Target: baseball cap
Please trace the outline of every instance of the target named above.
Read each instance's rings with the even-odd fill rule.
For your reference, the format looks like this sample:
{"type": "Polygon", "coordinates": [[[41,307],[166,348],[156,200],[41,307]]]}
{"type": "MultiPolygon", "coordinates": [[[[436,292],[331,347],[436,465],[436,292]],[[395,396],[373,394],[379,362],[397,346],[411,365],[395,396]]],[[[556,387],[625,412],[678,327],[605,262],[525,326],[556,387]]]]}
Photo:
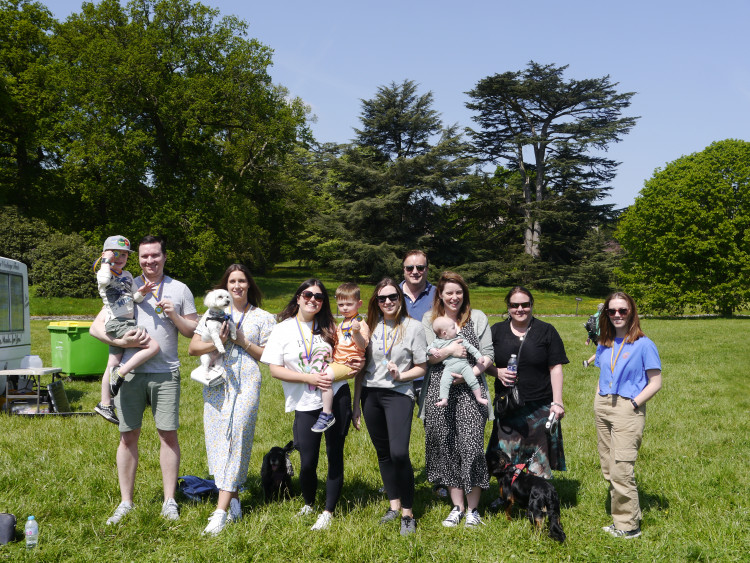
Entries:
{"type": "Polygon", "coordinates": [[[130,243],[128,239],[124,237],[119,235],[114,235],[116,236],[111,236],[106,239],[103,246],[103,251],[109,250],[124,251],[131,252],[130,243]]]}

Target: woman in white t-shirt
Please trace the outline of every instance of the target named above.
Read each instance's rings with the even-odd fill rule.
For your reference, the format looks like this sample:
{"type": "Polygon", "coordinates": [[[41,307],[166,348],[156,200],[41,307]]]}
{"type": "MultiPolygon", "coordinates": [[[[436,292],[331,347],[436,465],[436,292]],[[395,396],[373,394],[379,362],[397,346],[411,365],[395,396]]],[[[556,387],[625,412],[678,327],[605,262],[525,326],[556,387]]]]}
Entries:
{"type": "Polygon", "coordinates": [[[300,285],[295,294],[280,315],[260,360],[269,365],[271,375],[282,381],[285,397],[285,412],[295,412],[293,428],[294,444],[300,453],[301,465],[299,477],[305,504],[299,512],[300,517],[314,513],[313,505],[317,487],[317,469],[322,434],[311,430],[323,408],[320,390],[332,388],[334,393],[333,414],[337,422],[325,432],[328,467],[325,508],[311,529],[318,530],[328,528],[343,486],[343,450],[351,419],[351,394],[347,381],[332,382],[325,373],[325,366],[331,362],[335,342],[336,324],[330,308],[328,292],[320,279],[308,279],[300,285]]]}

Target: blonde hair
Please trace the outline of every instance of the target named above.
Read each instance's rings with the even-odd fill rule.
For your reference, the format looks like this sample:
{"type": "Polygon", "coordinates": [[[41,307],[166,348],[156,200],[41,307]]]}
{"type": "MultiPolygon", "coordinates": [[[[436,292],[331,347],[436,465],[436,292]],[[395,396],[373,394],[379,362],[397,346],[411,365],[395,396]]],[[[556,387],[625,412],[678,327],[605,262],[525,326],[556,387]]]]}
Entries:
{"type": "Polygon", "coordinates": [[[337,301],[342,299],[351,298],[355,300],[359,301],[361,297],[360,287],[356,283],[350,282],[344,282],[338,286],[335,292],[335,298],[337,301]]]}

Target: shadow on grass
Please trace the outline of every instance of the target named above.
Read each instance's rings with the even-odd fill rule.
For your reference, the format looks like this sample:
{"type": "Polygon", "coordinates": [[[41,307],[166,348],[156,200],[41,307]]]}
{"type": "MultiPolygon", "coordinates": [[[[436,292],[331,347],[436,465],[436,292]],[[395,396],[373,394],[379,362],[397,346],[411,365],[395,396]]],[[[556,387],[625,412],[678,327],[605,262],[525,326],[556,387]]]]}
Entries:
{"type": "MultiPolygon", "coordinates": [[[[642,514],[653,510],[658,512],[666,510],[669,508],[669,501],[664,495],[650,493],[639,488],[639,501],[642,514]]],[[[604,504],[606,513],[611,515],[611,498],[609,492],[606,492],[604,504]]]]}
{"type": "Polygon", "coordinates": [[[558,493],[562,509],[563,508],[570,508],[578,505],[578,492],[580,488],[580,480],[576,479],[571,479],[561,475],[556,474],[552,482],[558,493]]]}

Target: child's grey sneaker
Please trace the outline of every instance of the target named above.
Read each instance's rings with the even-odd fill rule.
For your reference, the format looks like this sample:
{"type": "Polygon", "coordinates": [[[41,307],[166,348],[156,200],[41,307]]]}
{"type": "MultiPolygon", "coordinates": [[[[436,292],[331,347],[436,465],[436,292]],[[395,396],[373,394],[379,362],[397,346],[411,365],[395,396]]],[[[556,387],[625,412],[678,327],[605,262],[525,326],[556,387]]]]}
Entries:
{"type": "Polygon", "coordinates": [[[443,520],[442,525],[445,527],[456,527],[464,517],[464,514],[456,504],[452,509],[447,517],[443,520]]]}
{"type": "Polygon", "coordinates": [[[161,516],[168,520],[174,521],[180,519],[177,502],[172,498],[171,498],[164,501],[161,511],[161,516]]]}
{"type": "Polygon", "coordinates": [[[311,430],[317,433],[321,433],[332,427],[336,420],[335,417],[332,413],[327,413],[321,412],[317,420],[313,426],[311,430]]]}
{"type": "Polygon", "coordinates": [[[401,519],[400,535],[404,536],[409,535],[415,533],[416,529],[416,521],[413,517],[407,516],[403,516],[401,519]]]}
{"type": "Polygon", "coordinates": [[[465,516],[465,527],[470,528],[477,527],[484,524],[478,512],[475,508],[473,511],[468,511],[465,516]]]}
{"type": "Polygon", "coordinates": [[[229,505],[228,516],[227,518],[229,522],[239,522],[242,518],[242,511],[240,503],[238,499],[232,498],[229,505]]]}
{"type": "Polygon", "coordinates": [[[121,502],[116,509],[114,513],[111,517],[107,519],[106,524],[111,525],[118,524],[126,514],[128,514],[135,506],[131,503],[125,502],[121,502]]]}
{"type": "Polygon", "coordinates": [[[100,401],[93,410],[99,414],[103,417],[108,421],[115,424],[119,424],[119,420],[116,414],[114,407],[111,405],[103,405],[100,401]]]}

